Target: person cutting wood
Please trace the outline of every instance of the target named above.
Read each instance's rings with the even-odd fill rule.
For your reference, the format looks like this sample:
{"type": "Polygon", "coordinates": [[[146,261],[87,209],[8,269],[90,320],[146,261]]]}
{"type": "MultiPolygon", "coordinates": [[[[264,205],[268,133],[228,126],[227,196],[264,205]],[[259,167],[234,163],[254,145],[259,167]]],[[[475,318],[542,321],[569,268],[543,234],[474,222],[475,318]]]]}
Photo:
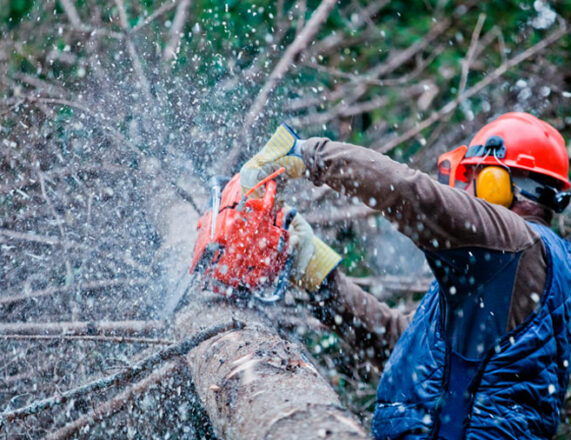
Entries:
{"type": "Polygon", "coordinates": [[[360,344],[381,363],[390,350],[378,388],[372,432],[376,439],[551,439],[556,431],[569,377],[571,326],[571,245],[548,228],[554,212],[561,212],[570,201],[569,160],[563,137],[554,127],[528,113],[506,113],[483,127],[468,144],[439,157],[439,180],[369,149],[321,138],[300,139],[286,124],[279,127],[270,140],[239,172],[244,192],[282,165],[290,178],[307,176],[316,186],[326,184],[333,189],[360,200],[390,220],[423,251],[435,278],[413,315],[406,315],[381,302],[349,280],[338,267],[341,257],[313,234],[310,225],[297,213],[290,228],[294,264],[293,281],[311,293],[320,319],[334,328],[356,324],[360,344]]]}

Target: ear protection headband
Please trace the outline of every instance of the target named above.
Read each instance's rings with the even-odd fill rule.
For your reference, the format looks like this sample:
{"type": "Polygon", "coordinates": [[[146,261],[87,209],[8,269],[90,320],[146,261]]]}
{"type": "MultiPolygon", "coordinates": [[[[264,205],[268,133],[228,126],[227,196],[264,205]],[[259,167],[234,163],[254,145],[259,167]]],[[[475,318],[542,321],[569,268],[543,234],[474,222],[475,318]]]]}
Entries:
{"type": "Polygon", "coordinates": [[[489,165],[484,168],[478,173],[475,184],[475,195],[491,203],[500,205],[508,208],[512,205],[514,198],[514,184],[510,169],[499,160],[504,158],[506,153],[506,149],[502,138],[498,136],[492,136],[487,140],[485,145],[475,145],[470,147],[466,153],[465,158],[480,156],[482,162],[489,156],[493,156],[498,164],[497,166],[493,165],[489,165]]]}

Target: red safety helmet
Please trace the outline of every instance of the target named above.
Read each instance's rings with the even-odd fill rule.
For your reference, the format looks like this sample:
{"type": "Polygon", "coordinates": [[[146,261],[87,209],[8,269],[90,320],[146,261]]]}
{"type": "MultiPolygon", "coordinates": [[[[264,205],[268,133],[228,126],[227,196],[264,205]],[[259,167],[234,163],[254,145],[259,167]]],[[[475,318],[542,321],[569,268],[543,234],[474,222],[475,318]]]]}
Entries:
{"type": "Polygon", "coordinates": [[[561,134],[551,125],[528,113],[512,112],[503,115],[483,127],[472,140],[464,158],[460,163],[461,166],[478,165],[498,165],[498,161],[494,157],[493,151],[503,164],[511,169],[520,169],[551,177],[557,181],[560,189],[567,189],[571,187],[568,176],[569,168],[569,159],[564,140],[561,134]],[[482,160],[486,152],[492,153],[482,160]]]}
{"type": "Polygon", "coordinates": [[[532,172],[532,179],[541,180],[543,185],[550,185],[556,192],[571,188],[568,175],[569,169],[569,159],[564,139],[554,127],[530,114],[519,112],[512,112],[503,115],[481,128],[472,140],[469,147],[463,146],[442,155],[438,158],[439,176],[439,181],[455,187],[457,181],[466,182],[466,167],[475,166],[481,167],[492,166],[501,166],[509,171],[517,169],[532,172]]]}

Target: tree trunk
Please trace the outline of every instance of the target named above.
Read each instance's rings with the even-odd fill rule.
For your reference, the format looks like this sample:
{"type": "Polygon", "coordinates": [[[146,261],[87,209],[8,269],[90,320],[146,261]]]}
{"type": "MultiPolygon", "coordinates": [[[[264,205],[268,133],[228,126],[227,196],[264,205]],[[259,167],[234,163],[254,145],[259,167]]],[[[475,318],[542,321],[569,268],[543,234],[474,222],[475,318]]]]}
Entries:
{"type": "MultiPolygon", "coordinates": [[[[196,390],[211,421],[214,431],[219,439],[242,439],[246,440],[267,439],[359,439],[369,438],[367,431],[349,411],[342,407],[337,394],[305,357],[299,345],[285,340],[277,333],[276,320],[268,317],[268,313],[280,313],[279,306],[248,307],[231,302],[220,295],[190,287],[188,304],[174,315],[174,328],[177,340],[190,337],[205,329],[236,320],[245,323],[245,327],[221,333],[207,340],[191,351],[186,358],[196,390]]],[[[180,274],[187,273],[192,249],[196,238],[197,213],[174,197],[169,190],[154,199],[150,212],[155,212],[163,242],[164,287],[167,292],[165,314],[171,314],[182,295],[180,274]]]]}
{"type": "Polygon", "coordinates": [[[369,438],[367,433],[352,414],[342,407],[337,395],[328,383],[302,353],[301,347],[280,337],[273,323],[261,310],[237,305],[216,294],[197,291],[188,305],[177,314],[175,328],[179,339],[196,333],[202,329],[235,319],[245,323],[245,327],[220,334],[204,342],[189,354],[186,359],[191,370],[197,391],[211,420],[215,432],[220,439],[348,439],[369,438]]]}

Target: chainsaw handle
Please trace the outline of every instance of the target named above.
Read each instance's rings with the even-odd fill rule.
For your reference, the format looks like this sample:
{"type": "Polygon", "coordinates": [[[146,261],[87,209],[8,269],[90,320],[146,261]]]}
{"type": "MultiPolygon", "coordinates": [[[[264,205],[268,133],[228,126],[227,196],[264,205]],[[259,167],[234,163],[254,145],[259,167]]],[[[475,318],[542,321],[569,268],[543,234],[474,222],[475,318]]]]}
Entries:
{"type": "Polygon", "coordinates": [[[273,180],[274,179],[279,175],[285,171],[285,167],[282,167],[277,170],[263,179],[259,182],[253,187],[249,190],[248,190],[244,196],[246,198],[247,198],[256,190],[268,182],[273,180]]]}
{"type": "MultiPolygon", "coordinates": [[[[289,280],[293,263],[293,254],[290,254],[287,258],[283,268],[278,278],[276,288],[272,296],[268,297],[263,297],[255,293],[253,295],[257,300],[265,304],[271,304],[276,303],[282,300],[289,285],[289,280]]],[[[291,209],[284,217],[282,228],[287,230],[291,222],[297,213],[297,209],[291,209]]],[[[280,242],[278,246],[278,252],[282,252],[285,242],[283,234],[280,238],[280,242]]]]}
{"type": "Polygon", "coordinates": [[[275,197],[277,192],[277,185],[274,180],[270,180],[266,185],[265,193],[263,199],[263,203],[262,208],[263,212],[269,213],[272,209],[274,204],[275,197]]]}

